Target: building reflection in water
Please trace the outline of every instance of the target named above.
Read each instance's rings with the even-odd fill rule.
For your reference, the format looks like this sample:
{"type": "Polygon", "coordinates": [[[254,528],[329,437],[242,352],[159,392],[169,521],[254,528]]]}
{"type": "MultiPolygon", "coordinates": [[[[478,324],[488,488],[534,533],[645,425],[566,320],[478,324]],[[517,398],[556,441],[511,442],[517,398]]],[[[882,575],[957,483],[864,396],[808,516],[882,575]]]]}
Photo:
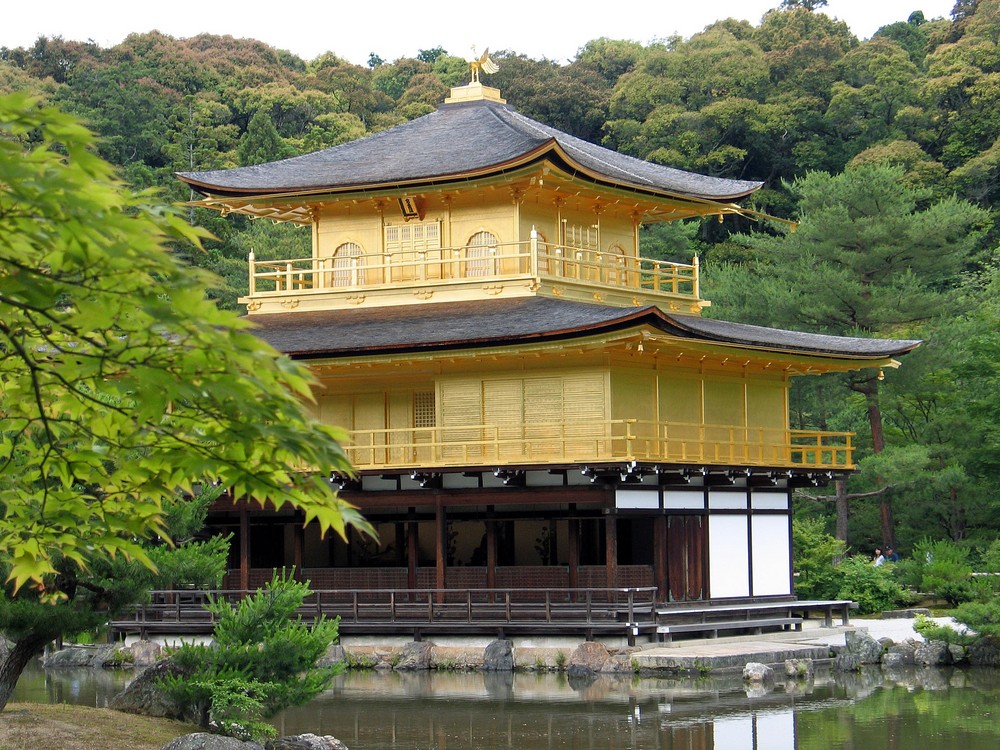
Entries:
{"type": "MultiPolygon", "coordinates": [[[[811,682],[780,681],[771,689],[749,689],[738,675],[689,678],[638,678],[631,675],[603,676],[593,680],[576,680],[553,674],[355,672],[338,678],[333,688],[306,706],[285,712],[274,720],[281,734],[313,733],[337,735],[352,750],[644,750],[847,750],[862,748],[938,750],[996,750],[1000,745],[1000,723],[995,719],[1000,701],[1000,669],[907,668],[896,670],[866,669],[859,673],[819,673],[811,682]]],[[[131,673],[99,670],[44,670],[33,664],[19,682],[13,700],[103,706],[121,688],[131,673]]]]}
{"type": "Polygon", "coordinates": [[[574,683],[559,675],[489,674],[353,674],[340,680],[336,687],[307,706],[285,712],[276,722],[280,734],[307,732],[335,735],[353,750],[396,750],[466,748],[512,748],[516,750],[610,750],[623,749],[732,750],[790,750],[796,748],[794,704],[803,696],[781,690],[750,698],[739,680],[670,680],[619,678],[600,678],[588,683],[574,683]]]}

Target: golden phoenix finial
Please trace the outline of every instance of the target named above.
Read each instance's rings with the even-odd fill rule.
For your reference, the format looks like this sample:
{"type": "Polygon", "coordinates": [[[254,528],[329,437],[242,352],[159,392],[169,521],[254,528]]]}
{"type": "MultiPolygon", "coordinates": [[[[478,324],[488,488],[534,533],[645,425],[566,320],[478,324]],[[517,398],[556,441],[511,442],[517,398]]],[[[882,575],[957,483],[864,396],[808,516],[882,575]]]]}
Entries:
{"type": "Polygon", "coordinates": [[[473,59],[468,61],[471,69],[471,84],[480,83],[479,78],[480,72],[487,74],[493,74],[499,71],[499,66],[489,58],[489,49],[487,48],[481,56],[477,56],[475,46],[472,46],[473,59]]]}

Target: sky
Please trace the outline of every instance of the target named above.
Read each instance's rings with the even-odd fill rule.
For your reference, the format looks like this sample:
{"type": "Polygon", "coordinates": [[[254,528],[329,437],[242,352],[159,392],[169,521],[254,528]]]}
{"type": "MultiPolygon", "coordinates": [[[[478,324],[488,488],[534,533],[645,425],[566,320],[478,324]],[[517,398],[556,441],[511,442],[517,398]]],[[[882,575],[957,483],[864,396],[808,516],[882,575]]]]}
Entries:
{"type": "MultiPolygon", "coordinates": [[[[688,38],[716,20],[732,17],[758,24],[765,11],[778,6],[781,0],[629,0],[615,4],[590,0],[504,0],[459,2],[455,0],[356,2],[337,0],[245,0],[241,2],[118,0],[42,0],[38,4],[9,0],[0,14],[0,47],[28,47],[41,35],[80,41],[92,40],[102,47],[114,46],[130,33],[156,30],[181,39],[205,32],[257,39],[310,61],[328,50],[355,64],[366,64],[372,51],[387,61],[413,56],[421,49],[443,48],[451,54],[471,58],[471,49],[511,50],[533,58],[569,62],[586,42],[601,37],[648,42],[676,35],[688,38]]],[[[948,16],[956,0],[830,0],[822,12],[844,21],[860,39],[868,39],[881,26],[906,19],[913,10],[922,10],[927,19],[948,16]]]]}

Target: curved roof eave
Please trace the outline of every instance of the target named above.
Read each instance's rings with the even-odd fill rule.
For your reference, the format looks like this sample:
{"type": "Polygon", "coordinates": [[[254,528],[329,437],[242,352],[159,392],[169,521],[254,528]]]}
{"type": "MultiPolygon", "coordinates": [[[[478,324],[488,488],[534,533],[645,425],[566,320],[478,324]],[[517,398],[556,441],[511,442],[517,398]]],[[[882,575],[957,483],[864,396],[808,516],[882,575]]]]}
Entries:
{"type": "Polygon", "coordinates": [[[668,199],[709,204],[740,199],[751,194],[764,184],[755,182],[752,187],[737,193],[713,195],[672,191],[642,182],[613,181],[609,176],[596,171],[577,161],[562,146],[557,139],[552,138],[536,148],[516,158],[478,169],[457,173],[445,173],[408,180],[400,180],[390,183],[353,183],[334,185],[321,185],[283,190],[263,194],[251,189],[220,189],[214,185],[195,180],[180,172],[174,174],[193,188],[213,198],[233,198],[282,199],[348,193],[385,191],[412,188],[423,188],[498,176],[544,160],[554,154],[561,163],[552,162],[553,166],[566,172],[571,177],[581,178],[606,187],[632,190],[659,199],[668,199]]]}
{"type": "Polygon", "coordinates": [[[457,172],[448,172],[386,182],[366,182],[321,184],[280,189],[262,194],[259,189],[221,187],[214,184],[197,181],[188,176],[195,173],[175,172],[177,177],[200,192],[216,197],[255,197],[260,199],[298,197],[333,194],[390,190],[402,188],[421,187],[488,177],[511,171],[541,160],[552,150],[550,141],[554,143],[553,138],[537,147],[516,157],[478,168],[457,172]]]}
{"type": "Polygon", "coordinates": [[[232,169],[176,173],[178,178],[203,194],[221,197],[315,194],[411,186],[487,176],[553,154],[582,177],[610,185],[681,199],[730,200],[754,193],[763,183],[701,175],[644,161],[583,140],[526,117],[503,105],[480,102],[446,105],[435,112],[381,132],[331,148],[275,162],[232,169]]]}
{"type": "Polygon", "coordinates": [[[253,316],[257,334],[284,353],[304,359],[443,351],[571,339],[648,325],[678,339],[804,356],[864,362],[902,355],[919,345],[920,341],[842,337],[798,332],[667,313],[655,307],[618,308],[539,297],[486,301],[350,310],[284,313],[253,316]]]}

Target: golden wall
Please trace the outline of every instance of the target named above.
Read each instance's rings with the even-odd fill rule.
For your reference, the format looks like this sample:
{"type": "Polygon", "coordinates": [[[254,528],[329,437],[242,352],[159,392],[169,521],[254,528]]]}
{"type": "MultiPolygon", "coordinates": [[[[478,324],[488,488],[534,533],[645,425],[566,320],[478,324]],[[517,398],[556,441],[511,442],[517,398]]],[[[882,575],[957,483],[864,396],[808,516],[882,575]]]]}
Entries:
{"type": "Polygon", "coordinates": [[[353,460],[360,465],[403,465],[440,456],[447,464],[568,460],[597,460],[603,456],[633,454],[643,458],[660,458],[681,461],[710,461],[765,460],[761,446],[767,446],[778,461],[787,442],[787,381],[780,375],[745,376],[742,372],[701,372],[691,368],[644,368],[606,362],[557,367],[551,360],[524,367],[490,370],[442,372],[405,382],[375,378],[353,381],[325,381],[326,388],[318,396],[317,414],[325,423],[341,426],[352,433],[353,460]]]}

